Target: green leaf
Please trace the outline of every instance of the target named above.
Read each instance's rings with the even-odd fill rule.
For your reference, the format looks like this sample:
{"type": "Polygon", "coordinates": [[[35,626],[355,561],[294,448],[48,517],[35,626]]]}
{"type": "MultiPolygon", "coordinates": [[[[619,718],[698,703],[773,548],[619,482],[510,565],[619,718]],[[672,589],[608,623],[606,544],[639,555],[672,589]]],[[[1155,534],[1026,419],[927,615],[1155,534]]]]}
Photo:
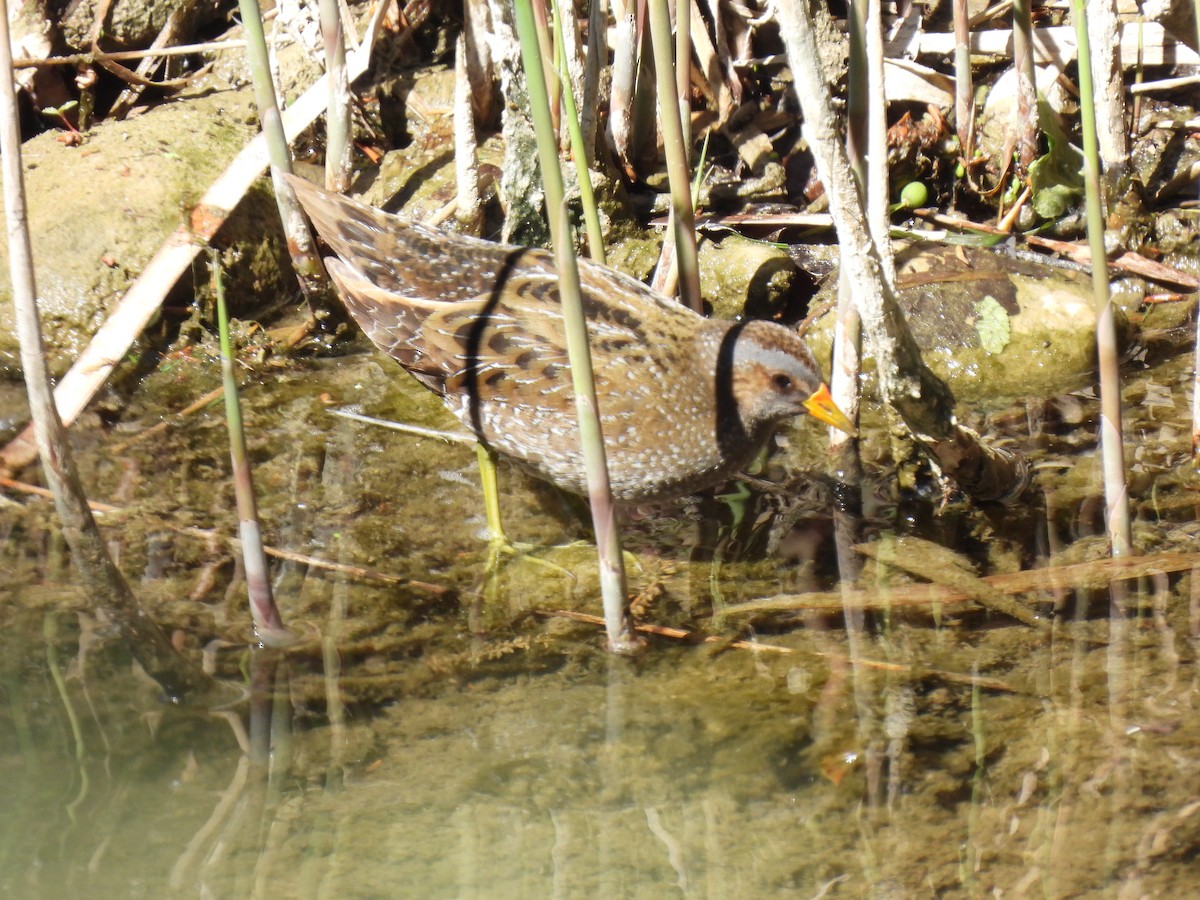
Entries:
{"type": "Polygon", "coordinates": [[[1011,326],[1008,314],[998,301],[993,297],[988,295],[974,305],[978,317],[975,324],[982,348],[989,354],[995,355],[1001,353],[1011,340],[1011,326]]]}
{"type": "Polygon", "coordinates": [[[1069,210],[1083,194],[1083,156],[1081,151],[1072,144],[1053,113],[1046,106],[1044,97],[1039,95],[1039,122],[1047,139],[1048,153],[1031,163],[1029,169],[1029,180],[1033,192],[1032,205],[1039,216],[1044,219],[1056,219],[1069,210]]]}

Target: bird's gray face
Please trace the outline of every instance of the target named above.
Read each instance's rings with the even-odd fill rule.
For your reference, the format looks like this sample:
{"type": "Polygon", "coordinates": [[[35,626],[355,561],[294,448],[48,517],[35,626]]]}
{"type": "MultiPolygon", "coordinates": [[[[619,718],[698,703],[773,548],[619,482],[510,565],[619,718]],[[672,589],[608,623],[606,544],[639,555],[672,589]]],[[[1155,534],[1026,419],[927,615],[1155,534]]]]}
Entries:
{"type": "Polygon", "coordinates": [[[811,352],[795,333],[778,324],[758,320],[746,322],[737,335],[733,350],[732,368],[733,380],[732,389],[743,426],[749,432],[811,410],[807,404],[822,385],[819,369],[811,352]]]}

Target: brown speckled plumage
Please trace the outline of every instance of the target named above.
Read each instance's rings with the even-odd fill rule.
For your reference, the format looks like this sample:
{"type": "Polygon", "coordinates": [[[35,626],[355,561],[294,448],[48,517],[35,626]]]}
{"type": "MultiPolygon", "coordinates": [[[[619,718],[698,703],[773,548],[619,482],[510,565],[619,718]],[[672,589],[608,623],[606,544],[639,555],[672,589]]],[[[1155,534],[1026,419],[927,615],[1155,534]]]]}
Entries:
{"type": "MultiPolygon", "coordinates": [[[[550,481],[577,494],[586,492],[553,258],[547,253],[447,234],[413,224],[292,177],[291,182],[320,235],[337,255],[326,264],[348,309],[371,339],[436,394],[483,443],[550,481]]],[[[616,271],[580,259],[580,273],[613,495],[624,503],[686,494],[725,481],[750,461],[775,425],[806,410],[838,427],[848,424],[828,399],[812,355],[799,337],[779,324],[762,321],[739,323],[706,319],[616,271]]]]}

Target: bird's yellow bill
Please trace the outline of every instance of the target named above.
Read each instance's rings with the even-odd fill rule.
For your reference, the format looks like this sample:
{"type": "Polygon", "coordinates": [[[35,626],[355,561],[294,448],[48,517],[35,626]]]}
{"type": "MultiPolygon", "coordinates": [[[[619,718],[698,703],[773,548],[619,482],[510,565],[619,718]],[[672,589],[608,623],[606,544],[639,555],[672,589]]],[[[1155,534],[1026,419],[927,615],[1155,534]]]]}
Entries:
{"type": "Polygon", "coordinates": [[[829,425],[853,436],[857,436],[857,430],[851,421],[834,403],[827,384],[821,384],[820,388],[809,397],[803,404],[808,413],[817,419],[829,425]]]}

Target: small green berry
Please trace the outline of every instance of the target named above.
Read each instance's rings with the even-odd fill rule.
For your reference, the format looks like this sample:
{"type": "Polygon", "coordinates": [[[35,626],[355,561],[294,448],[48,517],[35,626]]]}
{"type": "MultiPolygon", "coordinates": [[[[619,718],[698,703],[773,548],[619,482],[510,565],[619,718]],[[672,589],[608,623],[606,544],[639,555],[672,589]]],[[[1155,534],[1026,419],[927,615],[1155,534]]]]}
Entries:
{"type": "Polygon", "coordinates": [[[923,182],[915,181],[905,185],[901,191],[900,196],[900,204],[903,208],[910,209],[916,209],[925,206],[928,201],[928,188],[923,182]]]}

